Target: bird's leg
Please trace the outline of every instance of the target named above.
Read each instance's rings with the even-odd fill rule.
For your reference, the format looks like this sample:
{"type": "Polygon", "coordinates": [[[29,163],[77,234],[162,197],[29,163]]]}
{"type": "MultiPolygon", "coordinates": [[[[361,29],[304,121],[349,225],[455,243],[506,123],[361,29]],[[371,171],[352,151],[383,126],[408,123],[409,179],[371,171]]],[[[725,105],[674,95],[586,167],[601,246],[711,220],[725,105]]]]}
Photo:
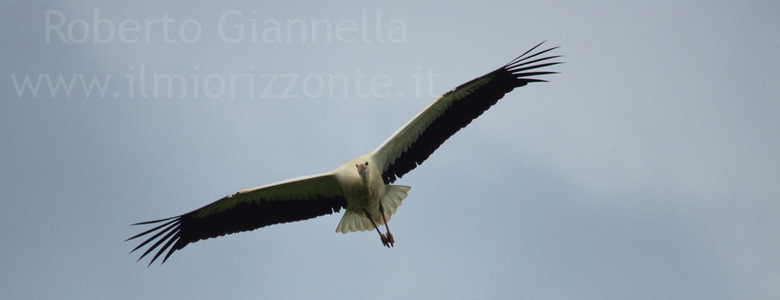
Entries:
{"type": "Polygon", "coordinates": [[[385,215],[383,206],[380,200],[379,202],[379,211],[382,216],[383,221],[387,231],[387,236],[386,238],[389,244],[389,247],[392,247],[394,244],[394,239],[391,233],[390,234],[388,223],[387,223],[385,215]]]}
{"type": "Polygon", "coordinates": [[[386,236],[380,232],[380,231],[370,214],[364,209],[365,210],[363,210],[366,216],[371,222],[375,229],[378,233],[384,246],[386,246],[389,248],[393,245],[390,243],[389,242],[386,236]]]}

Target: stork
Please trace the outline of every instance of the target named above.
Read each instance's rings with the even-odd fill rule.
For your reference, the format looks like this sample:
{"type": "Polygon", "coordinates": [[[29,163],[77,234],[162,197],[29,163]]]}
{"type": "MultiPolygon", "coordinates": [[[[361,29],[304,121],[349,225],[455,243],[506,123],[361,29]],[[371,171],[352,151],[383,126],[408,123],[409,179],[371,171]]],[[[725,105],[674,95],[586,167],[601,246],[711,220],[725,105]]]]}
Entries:
{"type": "Polygon", "coordinates": [[[149,265],[162,256],[162,264],[175,252],[194,242],[239,232],[253,230],[270,225],[304,220],[346,210],[336,228],[336,232],[344,233],[358,231],[377,230],[383,245],[391,249],[395,241],[389,230],[388,222],[406,197],[411,187],[391,184],[422,163],[447,139],[491,107],[508,92],[532,82],[546,82],[533,77],[557,73],[540,69],[561,63],[553,60],[561,56],[541,56],[557,47],[532,53],[542,42],[498,69],[463,84],[435,99],[432,103],[404,125],[373,151],[353,159],[330,172],[296,178],[239,191],[195,210],[175,217],[133,224],[138,225],[157,225],[126,240],[148,237],[130,253],[150,245],[138,260],[157,250],[149,265]],[[384,225],[386,233],[382,233],[377,224],[384,225]]]}

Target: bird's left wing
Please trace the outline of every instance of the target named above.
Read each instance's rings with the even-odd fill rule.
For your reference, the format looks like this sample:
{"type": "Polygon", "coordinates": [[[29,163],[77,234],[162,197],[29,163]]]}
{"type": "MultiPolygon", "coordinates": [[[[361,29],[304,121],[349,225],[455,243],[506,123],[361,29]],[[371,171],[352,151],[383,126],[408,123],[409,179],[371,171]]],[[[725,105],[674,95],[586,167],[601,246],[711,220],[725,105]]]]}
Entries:
{"type": "Polygon", "coordinates": [[[561,56],[539,56],[557,48],[551,48],[533,53],[540,43],[507,64],[485,75],[465,83],[446,93],[435,100],[430,105],[397,131],[372,153],[378,162],[384,182],[388,184],[407,173],[425,160],[447,139],[480,115],[513,89],[534,82],[546,81],[533,77],[556,73],[539,69],[561,63],[549,61],[561,56]]]}
{"type": "Polygon", "coordinates": [[[133,225],[160,224],[153,228],[132,237],[127,240],[152,235],[130,252],[135,251],[151,243],[149,247],[141,256],[139,260],[155,250],[159,249],[149,263],[150,264],[167,251],[162,262],[166,261],[172,253],[183,248],[188,244],[201,240],[238,232],[247,231],[270,225],[303,220],[337,212],[347,205],[341,187],[332,172],[316,175],[296,178],[268,185],[242,190],[203,207],[176,217],[133,224],[133,225]]]}

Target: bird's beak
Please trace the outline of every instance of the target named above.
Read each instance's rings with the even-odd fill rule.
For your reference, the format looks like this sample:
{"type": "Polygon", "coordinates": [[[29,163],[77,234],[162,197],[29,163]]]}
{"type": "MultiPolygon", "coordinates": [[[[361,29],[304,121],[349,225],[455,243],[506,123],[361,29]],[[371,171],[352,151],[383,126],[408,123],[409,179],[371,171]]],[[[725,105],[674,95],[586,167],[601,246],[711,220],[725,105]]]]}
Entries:
{"type": "Polygon", "coordinates": [[[368,170],[366,166],[362,164],[358,164],[360,165],[357,165],[357,170],[360,176],[365,177],[367,174],[367,170],[368,170]]]}

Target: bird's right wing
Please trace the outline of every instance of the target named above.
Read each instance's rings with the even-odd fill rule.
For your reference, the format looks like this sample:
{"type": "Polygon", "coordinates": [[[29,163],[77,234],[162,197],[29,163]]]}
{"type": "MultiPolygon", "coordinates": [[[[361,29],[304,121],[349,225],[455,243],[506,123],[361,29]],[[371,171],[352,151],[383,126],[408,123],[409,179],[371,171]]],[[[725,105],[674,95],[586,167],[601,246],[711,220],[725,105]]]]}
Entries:
{"type": "Polygon", "coordinates": [[[167,250],[167,254],[163,257],[163,264],[172,253],[183,248],[188,244],[201,240],[238,232],[251,230],[270,225],[303,220],[337,212],[347,205],[341,188],[333,172],[316,175],[296,178],[268,185],[242,190],[203,207],[176,217],[133,224],[138,225],[162,223],[158,226],[127,239],[131,240],[143,236],[152,235],[134,249],[135,251],[150,243],[154,242],[141,256],[139,260],[160,247],[149,263],[153,262],[167,250]]]}

